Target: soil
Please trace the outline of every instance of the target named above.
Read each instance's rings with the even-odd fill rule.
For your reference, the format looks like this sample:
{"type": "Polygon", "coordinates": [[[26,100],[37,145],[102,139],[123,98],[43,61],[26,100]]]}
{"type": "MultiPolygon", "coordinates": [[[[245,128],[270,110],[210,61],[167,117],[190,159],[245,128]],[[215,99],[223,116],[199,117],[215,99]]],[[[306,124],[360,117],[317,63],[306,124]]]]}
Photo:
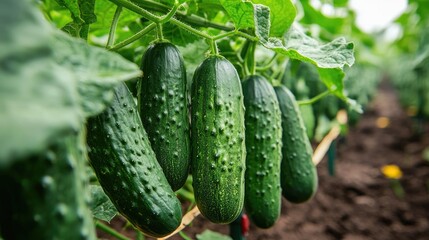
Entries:
{"type": "MultiPolygon", "coordinates": [[[[379,91],[356,126],[350,127],[348,134],[338,141],[334,176],[329,175],[326,156],[318,166],[319,182],[319,190],[311,201],[301,204],[292,204],[283,199],[282,206],[282,214],[276,225],[269,229],[259,229],[251,224],[246,240],[268,240],[272,239],[301,240],[313,239],[322,240],[420,240],[429,239],[429,162],[423,158],[423,152],[429,145],[429,123],[418,123],[408,116],[400,106],[395,92],[388,83],[384,82],[380,85],[379,91]],[[386,178],[379,169],[386,164],[394,164],[400,167],[403,173],[402,177],[399,181],[405,193],[403,197],[395,195],[392,185],[392,180],[386,178]],[[381,117],[387,118],[389,123],[385,128],[377,127],[377,121],[381,117]]],[[[214,224],[199,216],[184,231],[191,239],[196,239],[196,235],[207,229],[225,234],[229,232],[229,225],[220,225],[214,224]]],[[[117,217],[111,225],[120,230],[125,222],[117,217]]],[[[178,234],[169,239],[175,240],[182,239],[178,234]]],[[[128,231],[126,235],[133,237],[133,232],[128,231]]],[[[108,237],[100,232],[100,237],[108,237]]]]}

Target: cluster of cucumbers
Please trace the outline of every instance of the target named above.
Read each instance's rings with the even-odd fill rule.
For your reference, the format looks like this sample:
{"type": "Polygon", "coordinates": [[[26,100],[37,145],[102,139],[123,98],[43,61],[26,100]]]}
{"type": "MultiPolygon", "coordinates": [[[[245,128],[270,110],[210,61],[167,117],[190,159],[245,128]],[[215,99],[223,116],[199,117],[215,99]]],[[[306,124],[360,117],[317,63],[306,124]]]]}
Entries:
{"type": "Polygon", "coordinates": [[[189,174],[192,174],[195,201],[203,216],[215,223],[225,224],[234,221],[244,208],[255,225],[262,228],[272,227],[280,215],[281,196],[296,204],[306,201],[314,195],[317,187],[317,173],[312,161],[312,149],[295,98],[285,86],[273,87],[264,77],[256,75],[248,76],[242,83],[234,66],[224,57],[217,55],[208,56],[194,72],[189,102],[184,61],[179,51],[172,43],[158,42],[150,46],[143,57],[142,64],[143,77],[139,80],[137,90],[137,104],[126,85],[122,84],[115,89],[115,97],[109,108],[100,115],[90,118],[87,125],[87,139],[89,160],[101,185],[119,212],[144,233],[156,237],[166,236],[180,226],[182,215],[181,205],[174,192],[183,186],[189,174]]]}

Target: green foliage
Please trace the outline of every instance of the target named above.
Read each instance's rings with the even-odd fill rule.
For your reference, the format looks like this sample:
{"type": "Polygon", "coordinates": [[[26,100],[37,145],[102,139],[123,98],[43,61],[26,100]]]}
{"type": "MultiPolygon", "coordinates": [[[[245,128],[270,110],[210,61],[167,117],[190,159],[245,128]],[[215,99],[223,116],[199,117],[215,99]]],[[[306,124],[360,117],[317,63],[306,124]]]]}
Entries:
{"type": "Polygon", "coordinates": [[[209,230],[205,230],[203,233],[199,234],[197,234],[197,240],[231,240],[233,239],[228,236],[215,232],[209,230]]]}
{"type": "Polygon", "coordinates": [[[101,186],[97,185],[90,185],[91,200],[90,204],[90,208],[94,217],[96,218],[104,221],[109,222],[117,215],[117,211],[115,207],[108,197],[104,192],[101,186]]]}
{"type": "Polygon", "coordinates": [[[66,132],[76,131],[85,120],[85,117],[96,114],[102,111],[111,97],[111,89],[117,83],[140,75],[139,67],[125,60],[117,54],[87,45],[79,40],[70,37],[51,27],[34,7],[26,1],[2,1],[0,9],[2,20],[0,24],[0,29],[3,34],[0,38],[0,60],[3,64],[0,69],[0,75],[6,80],[0,82],[1,115],[5,117],[0,120],[0,138],[2,142],[0,149],[0,165],[6,164],[14,159],[24,157],[29,154],[43,151],[57,136],[61,136],[66,132]]]}

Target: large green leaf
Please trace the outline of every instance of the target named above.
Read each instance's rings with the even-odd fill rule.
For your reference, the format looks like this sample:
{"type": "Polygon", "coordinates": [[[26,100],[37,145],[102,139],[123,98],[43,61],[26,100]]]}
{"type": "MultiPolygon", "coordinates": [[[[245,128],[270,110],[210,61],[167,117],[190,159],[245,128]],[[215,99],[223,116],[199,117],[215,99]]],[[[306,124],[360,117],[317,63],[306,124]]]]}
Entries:
{"type": "Polygon", "coordinates": [[[15,159],[34,153],[42,151],[55,139],[71,131],[77,131],[87,116],[93,115],[101,112],[109,101],[109,93],[116,82],[138,76],[140,72],[137,66],[123,59],[116,54],[97,48],[88,46],[82,41],[67,36],[47,23],[35,5],[27,1],[3,0],[0,5],[0,69],[0,132],[0,167],[15,159]]]}
{"type": "Polygon", "coordinates": [[[307,35],[296,27],[292,27],[288,32],[284,38],[285,44],[279,38],[271,38],[266,42],[261,43],[267,48],[288,56],[291,58],[311,63],[317,67],[321,79],[330,90],[339,97],[343,99],[347,99],[343,90],[343,81],[344,75],[343,68],[345,65],[349,66],[353,65],[355,59],[353,53],[354,45],[343,38],[338,38],[327,44],[322,44],[307,35]]]}
{"type": "Polygon", "coordinates": [[[101,48],[91,46],[78,39],[72,38],[64,34],[55,34],[53,47],[58,50],[54,52],[53,57],[56,63],[67,69],[72,70],[71,72],[78,83],[78,92],[80,96],[79,103],[85,117],[93,116],[102,111],[110,101],[112,96],[111,90],[118,82],[138,77],[141,73],[137,65],[131,62],[125,60],[119,55],[101,48]]]}
{"type": "Polygon", "coordinates": [[[90,204],[90,208],[94,217],[101,220],[108,222],[109,222],[118,214],[117,210],[106,194],[104,192],[101,186],[97,185],[90,185],[91,200],[90,204]]]}

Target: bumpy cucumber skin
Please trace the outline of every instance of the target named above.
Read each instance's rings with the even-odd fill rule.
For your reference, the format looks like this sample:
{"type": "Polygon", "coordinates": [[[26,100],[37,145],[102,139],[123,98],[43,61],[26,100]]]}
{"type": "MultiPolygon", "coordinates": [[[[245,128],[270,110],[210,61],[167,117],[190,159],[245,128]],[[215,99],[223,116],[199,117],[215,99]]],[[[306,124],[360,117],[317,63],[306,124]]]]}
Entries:
{"type": "Polygon", "coordinates": [[[115,91],[114,99],[110,107],[100,115],[89,119],[88,124],[87,142],[89,146],[89,153],[90,162],[104,191],[120,213],[124,216],[136,227],[146,234],[156,237],[162,237],[174,231],[179,225],[181,221],[181,205],[168,183],[156,158],[140,119],[132,96],[125,84],[121,84],[115,91]]]}
{"type": "Polygon", "coordinates": [[[281,151],[282,144],[281,115],[276,95],[272,86],[263,76],[253,75],[247,78],[243,83],[243,90],[245,110],[245,132],[246,152],[245,191],[245,205],[246,213],[255,225],[261,228],[268,228],[274,225],[280,215],[281,209],[280,165],[282,156],[281,151]]]}
{"type": "Polygon", "coordinates": [[[282,138],[283,145],[282,150],[283,159],[281,165],[281,184],[283,196],[289,201],[293,203],[301,203],[310,200],[317,190],[318,180],[316,168],[312,161],[312,148],[309,140],[306,134],[306,130],[304,124],[298,105],[294,96],[290,91],[290,90],[283,86],[277,86],[275,90],[279,103],[282,119],[282,129],[283,133],[282,138]]]}
{"type": "Polygon", "coordinates": [[[179,51],[172,43],[162,42],[150,46],[145,53],[142,62],[142,70],[144,74],[138,85],[138,100],[139,110],[142,122],[145,127],[154,151],[158,160],[171,187],[175,191],[182,187],[187,179],[190,162],[190,132],[187,93],[186,84],[186,72],[182,57],[179,51]]]}
{"type": "Polygon", "coordinates": [[[244,199],[245,144],[244,119],[244,108],[242,90],[239,77],[231,62],[220,56],[210,56],[202,62],[195,72],[192,85],[191,104],[192,108],[191,141],[192,156],[191,165],[193,177],[193,184],[196,202],[203,216],[215,223],[225,224],[231,222],[237,218],[242,210],[244,199]]]}
{"type": "Polygon", "coordinates": [[[0,231],[3,239],[16,239],[20,240],[35,239],[70,240],[96,240],[95,230],[91,213],[88,207],[89,199],[89,193],[87,187],[87,177],[85,176],[83,143],[82,139],[75,135],[61,137],[44,153],[16,161],[11,167],[0,172],[0,190],[3,194],[0,201],[0,231]]]}

